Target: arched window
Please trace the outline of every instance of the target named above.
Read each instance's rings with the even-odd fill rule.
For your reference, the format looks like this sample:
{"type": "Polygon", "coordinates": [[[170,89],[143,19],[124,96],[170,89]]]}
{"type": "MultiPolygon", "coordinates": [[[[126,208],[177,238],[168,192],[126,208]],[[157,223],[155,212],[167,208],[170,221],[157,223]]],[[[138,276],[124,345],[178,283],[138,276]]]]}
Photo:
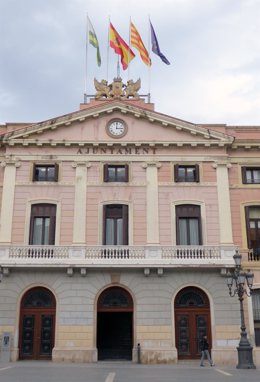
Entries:
{"type": "Polygon", "coordinates": [[[205,293],[201,290],[197,288],[191,287],[187,287],[180,291],[176,297],[175,302],[175,307],[180,307],[180,308],[184,307],[188,308],[189,307],[209,307],[209,302],[208,298],[205,293]]]}
{"type": "Polygon", "coordinates": [[[107,289],[100,295],[100,296],[98,300],[98,311],[105,310],[132,310],[133,308],[133,303],[132,298],[128,292],[124,289],[119,287],[112,287],[107,289]]]}
{"type": "Polygon", "coordinates": [[[37,287],[28,291],[23,298],[22,303],[22,308],[54,308],[55,306],[55,300],[53,295],[48,289],[41,287],[37,287]]]}

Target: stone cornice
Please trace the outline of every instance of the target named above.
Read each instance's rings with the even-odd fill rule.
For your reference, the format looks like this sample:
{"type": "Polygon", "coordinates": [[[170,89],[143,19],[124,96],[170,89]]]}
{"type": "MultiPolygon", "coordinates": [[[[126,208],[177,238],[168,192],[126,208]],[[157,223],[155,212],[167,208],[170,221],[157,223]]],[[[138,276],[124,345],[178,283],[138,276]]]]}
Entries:
{"type": "Polygon", "coordinates": [[[50,147],[69,147],[73,146],[80,147],[129,147],[139,147],[143,146],[156,147],[182,147],[186,146],[193,147],[209,147],[213,146],[218,147],[226,147],[224,146],[232,147],[230,141],[225,141],[213,140],[205,141],[201,140],[195,141],[156,141],[158,142],[150,141],[137,142],[131,141],[124,141],[120,142],[116,141],[115,142],[107,141],[91,142],[93,141],[80,141],[58,140],[43,140],[39,141],[38,139],[12,139],[1,143],[2,146],[21,146],[26,147],[30,146],[43,147],[41,146],[50,147]]]}
{"type": "Polygon", "coordinates": [[[98,118],[105,115],[111,114],[114,112],[119,112],[125,115],[127,114],[139,119],[141,118],[151,123],[156,123],[168,128],[174,128],[174,129],[187,132],[194,136],[201,136],[207,140],[215,139],[217,140],[231,143],[233,141],[233,137],[201,126],[166,115],[140,107],[135,106],[129,103],[117,100],[86,109],[55,118],[42,122],[26,126],[18,130],[15,130],[2,136],[2,142],[7,142],[14,139],[19,139],[23,138],[27,140],[32,134],[42,134],[47,130],[55,130],[61,126],[65,127],[70,126],[75,122],[80,123],[88,119],[98,118]]]}

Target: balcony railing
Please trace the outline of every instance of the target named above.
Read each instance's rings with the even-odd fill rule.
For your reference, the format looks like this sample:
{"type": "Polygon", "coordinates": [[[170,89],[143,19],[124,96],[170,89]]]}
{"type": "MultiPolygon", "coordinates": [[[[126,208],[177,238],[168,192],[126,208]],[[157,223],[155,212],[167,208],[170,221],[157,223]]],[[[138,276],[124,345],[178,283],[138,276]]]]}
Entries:
{"type": "Polygon", "coordinates": [[[248,252],[248,261],[260,261],[260,248],[256,248],[254,249],[250,249],[248,252]]]}
{"type": "Polygon", "coordinates": [[[197,266],[220,267],[227,267],[234,266],[233,256],[235,252],[236,247],[210,246],[149,246],[80,246],[23,246],[12,245],[10,246],[0,246],[0,267],[21,267],[25,266],[37,267],[49,267],[53,266],[66,267],[72,266],[81,267],[122,266],[133,267],[146,266],[153,267],[197,266]]]}

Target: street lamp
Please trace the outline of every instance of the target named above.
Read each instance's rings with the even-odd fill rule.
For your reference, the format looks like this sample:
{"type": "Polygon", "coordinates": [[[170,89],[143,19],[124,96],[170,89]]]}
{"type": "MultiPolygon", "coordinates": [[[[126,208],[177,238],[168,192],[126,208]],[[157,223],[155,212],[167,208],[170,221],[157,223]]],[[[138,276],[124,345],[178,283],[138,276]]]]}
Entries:
{"type": "Polygon", "coordinates": [[[235,263],[235,268],[233,272],[228,271],[226,280],[229,291],[229,295],[233,298],[236,294],[240,303],[240,309],[241,327],[240,340],[239,344],[237,348],[238,354],[238,362],[237,369],[254,369],[256,368],[253,362],[252,347],[248,341],[245,323],[243,303],[244,297],[243,299],[244,294],[251,297],[251,292],[252,288],[254,275],[250,271],[244,272],[241,267],[241,262],[242,256],[240,255],[238,250],[236,250],[236,254],[233,256],[235,263]]]}

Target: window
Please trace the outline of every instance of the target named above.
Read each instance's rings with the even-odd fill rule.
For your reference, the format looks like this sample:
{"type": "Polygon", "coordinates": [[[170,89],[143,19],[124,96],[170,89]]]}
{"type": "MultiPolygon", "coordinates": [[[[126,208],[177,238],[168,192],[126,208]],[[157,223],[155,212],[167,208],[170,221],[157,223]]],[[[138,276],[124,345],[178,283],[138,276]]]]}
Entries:
{"type": "Polygon", "coordinates": [[[55,234],[56,212],[56,205],[50,204],[36,204],[32,205],[31,212],[30,233],[29,244],[34,245],[55,245],[55,234]]]}
{"type": "Polygon", "coordinates": [[[243,184],[260,184],[260,167],[242,167],[242,180],[243,184]]]}
{"type": "Polygon", "coordinates": [[[200,210],[200,206],[192,205],[181,205],[176,207],[176,227],[177,241],[177,245],[202,245],[201,234],[201,223],[200,210]]]}
{"type": "Polygon", "coordinates": [[[260,253],[260,206],[249,206],[251,207],[246,207],[246,220],[247,230],[248,248],[254,250],[254,254],[259,255],[260,253]]]}
{"type": "Polygon", "coordinates": [[[252,296],[253,314],[254,322],[255,338],[255,342],[256,346],[260,346],[260,289],[257,289],[252,291],[252,296]]]}
{"type": "Polygon", "coordinates": [[[128,182],[128,165],[111,165],[105,164],[104,167],[104,182],[128,182]]]}
{"type": "Polygon", "coordinates": [[[174,168],[174,174],[175,182],[199,182],[199,166],[197,165],[178,165],[176,164],[174,168]]]}
{"type": "Polygon", "coordinates": [[[103,240],[104,245],[128,245],[128,205],[105,205],[104,208],[104,219],[103,240]]]}
{"type": "Polygon", "coordinates": [[[45,182],[43,181],[50,182],[57,182],[58,180],[58,165],[56,164],[43,165],[41,164],[34,164],[33,175],[33,181],[40,181],[45,182]]]}

